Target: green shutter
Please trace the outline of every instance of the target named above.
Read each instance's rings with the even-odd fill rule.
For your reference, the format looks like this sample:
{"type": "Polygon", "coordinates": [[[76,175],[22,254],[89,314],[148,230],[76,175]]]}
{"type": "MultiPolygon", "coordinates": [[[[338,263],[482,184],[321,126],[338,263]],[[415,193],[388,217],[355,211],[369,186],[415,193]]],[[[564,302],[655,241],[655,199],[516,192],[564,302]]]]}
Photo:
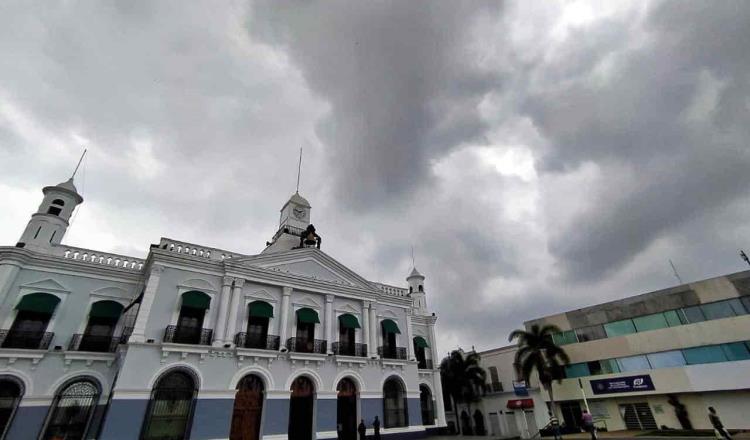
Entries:
{"type": "Polygon", "coordinates": [[[182,306],[205,310],[210,308],[211,298],[206,294],[201,292],[195,291],[191,291],[183,294],[182,297],[182,306]]]}
{"type": "Polygon", "coordinates": [[[399,334],[401,333],[397,325],[393,320],[389,319],[386,319],[382,321],[381,322],[382,327],[386,333],[392,333],[399,334]]]}
{"type": "Polygon", "coordinates": [[[414,338],[414,343],[416,347],[425,348],[429,348],[429,346],[424,338],[420,336],[418,336],[414,338]]]}
{"type": "Polygon", "coordinates": [[[267,302],[261,301],[255,301],[249,304],[249,316],[258,317],[273,318],[273,306],[267,302]]]}
{"type": "Polygon", "coordinates": [[[53,295],[45,293],[32,293],[24,296],[16,307],[17,310],[22,311],[28,311],[42,313],[46,313],[52,315],[57,305],[60,301],[60,299],[53,295]]]}
{"type": "Polygon", "coordinates": [[[320,321],[317,312],[312,309],[308,308],[301,308],[296,312],[299,323],[320,323],[320,321]]]}
{"type": "Polygon", "coordinates": [[[92,317],[104,318],[119,319],[122,313],[124,307],[120,304],[114,301],[104,300],[106,301],[99,301],[93,304],[90,311],[89,316],[92,317]]]}
{"type": "Polygon", "coordinates": [[[346,328],[352,328],[356,329],[361,328],[360,324],[355,316],[350,314],[343,314],[339,316],[340,326],[346,328]]]}

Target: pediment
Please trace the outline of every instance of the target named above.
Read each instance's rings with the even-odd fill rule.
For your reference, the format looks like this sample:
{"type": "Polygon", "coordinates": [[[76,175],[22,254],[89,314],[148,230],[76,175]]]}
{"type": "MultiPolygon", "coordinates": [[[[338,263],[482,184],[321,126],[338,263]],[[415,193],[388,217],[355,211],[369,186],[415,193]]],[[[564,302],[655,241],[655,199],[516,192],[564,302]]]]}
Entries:
{"type": "Polygon", "coordinates": [[[358,315],[362,314],[361,313],[361,309],[356,308],[350,304],[344,304],[344,305],[337,307],[336,310],[337,312],[350,313],[358,315]]]}
{"type": "Polygon", "coordinates": [[[378,315],[382,317],[393,318],[398,318],[398,315],[391,310],[389,309],[385,309],[378,315]]]}
{"type": "Polygon", "coordinates": [[[365,288],[372,288],[369,282],[328,255],[317,249],[297,249],[271,254],[263,254],[241,260],[241,264],[247,265],[322,281],[365,288]]]}
{"type": "Polygon", "coordinates": [[[193,289],[201,291],[205,291],[216,292],[216,287],[212,283],[206,280],[197,278],[192,278],[194,279],[189,279],[180,283],[178,287],[189,289],[193,289]]]}
{"type": "Polygon", "coordinates": [[[318,309],[322,309],[322,304],[309,295],[306,295],[296,299],[292,302],[296,305],[306,306],[318,309]]]}
{"type": "Polygon", "coordinates": [[[58,282],[50,278],[46,279],[40,280],[25,284],[19,287],[30,289],[37,289],[47,291],[54,291],[69,292],[70,290],[66,287],[58,282]]]}
{"type": "Polygon", "coordinates": [[[105,287],[99,288],[90,293],[95,296],[100,296],[118,298],[130,298],[133,296],[128,291],[122,288],[113,286],[109,286],[105,287]]]}
{"type": "Polygon", "coordinates": [[[264,289],[259,289],[261,290],[254,291],[250,293],[246,293],[245,296],[247,298],[263,300],[268,301],[276,301],[276,298],[269,293],[269,292],[264,289]]]}

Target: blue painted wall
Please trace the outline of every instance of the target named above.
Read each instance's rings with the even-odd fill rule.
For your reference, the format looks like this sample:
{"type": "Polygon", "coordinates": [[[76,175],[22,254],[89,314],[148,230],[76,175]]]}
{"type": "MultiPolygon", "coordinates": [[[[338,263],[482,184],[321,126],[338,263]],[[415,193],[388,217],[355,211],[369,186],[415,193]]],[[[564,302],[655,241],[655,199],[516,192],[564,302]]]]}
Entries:
{"type": "Polygon", "coordinates": [[[367,399],[360,399],[360,405],[361,417],[365,422],[368,428],[372,428],[372,422],[377,415],[381,423],[381,429],[383,426],[383,402],[381,398],[369,398],[367,399]]]}
{"type": "Polygon", "coordinates": [[[331,431],[336,431],[337,427],[337,399],[317,399],[316,406],[317,415],[316,416],[316,432],[331,431]]]}
{"type": "Polygon", "coordinates": [[[42,428],[49,409],[47,406],[19,406],[11,422],[11,425],[6,436],[6,440],[24,440],[33,439],[38,437],[42,428]]]}
{"type": "Polygon", "coordinates": [[[262,426],[263,435],[286,434],[288,430],[289,406],[289,399],[266,399],[263,410],[262,421],[263,419],[262,426]]]}
{"type": "Polygon", "coordinates": [[[409,426],[415,426],[422,425],[421,409],[420,398],[413,398],[411,399],[407,399],[408,408],[409,426]]]}
{"type": "Polygon", "coordinates": [[[231,427],[231,420],[233,412],[234,399],[198,399],[195,407],[190,440],[197,440],[221,438],[228,438],[231,427]]]}
{"type": "Polygon", "coordinates": [[[128,440],[137,439],[140,434],[144,417],[148,406],[148,400],[132,399],[113,399],[104,421],[104,424],[100,440],[128,440]]]}

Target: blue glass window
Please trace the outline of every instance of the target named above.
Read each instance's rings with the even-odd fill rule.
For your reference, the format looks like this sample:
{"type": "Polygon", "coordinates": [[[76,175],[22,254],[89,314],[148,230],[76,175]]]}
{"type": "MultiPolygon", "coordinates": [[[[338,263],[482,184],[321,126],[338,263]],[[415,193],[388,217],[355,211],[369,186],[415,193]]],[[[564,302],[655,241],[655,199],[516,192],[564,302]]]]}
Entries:
{"type": "Polygon", "coordinates": [[[691,307],[683,308],[682,311],[686,319],[687,323],[693,323],[702,322],[706,320],[706,319],[702,311],[700,306],[693,306],[691,307]]]}
{"type": "Polygon", "coordinates": [[[739,360],[743,360],[750,359],[750,351],[747,346],[745,342],[736,342],[734,343],[723,344],[722,348],[728,360],[732,361],[739,360]]]}
{"type": "Polygon", "coordinates": [[[681,351],[679,350],[673,350],[675,351],[670,351],[648,354],[647,357],[652,368],[666,368],[686,365],[686,362],[681,351]]]}
{"type": "Polygon", "coordinates": [[[707,320],[721,319],[722,318],[732,317],[736,315],[732,307],[728,301],[720,301],[718,302],[710,303],[701,305],[701,308],[707,320]]]}
{"type": "Polygon", "coordinates": [[[737,316],[740,316],[748,313],[740,298],[729,299],[728,301],[733,310],[737,316]]]}
{"type": "Polygon", "coordinates": [[[620,373],[620,369],[616,359],[606,359],[600,361],[601,370],[602,374],[620,373]]]}
{"type": "Polygon", "coordinates": [[[746,313],[750,313],[750,296],[744,296],[740,298],[741,303],[744,305],[744,310],[745,308],[746,313]]]}
{"type": "Polygon", "coordinates": [[[565,374],[566,378],[572,378],[588,376],[590,375],[590,370],[589,372],[588,364],[584,362],[585,363],[579,363],[567,365],[565,368],[565,374]]]}
{"type": "Polygon", "coordinates": [[[620,358],[618,358],[617,361],[621,372],[637,371],[642,370],[650,370],[650,365],[645,355],[639,355],[635,356],[620,358]]]}
{"type": "Polygon", "coordinates": [[[727,358],[720,345],[714,345],[712,346],[707,346],[690,348],[682,350],[686,361],[688,365],[721,362],[727,361],[727,358]]]}
{"type": "Polygon", "coordinates": [[[596,325],[592,326],[589,326],[576,329],[575,332],[577,336],[578,341],[581,342],[606,338],[607,336],[602,325],[596,325]]]}
{"type": "Polygon", "coordinates": [[[608,337],[613,337],[623,335],[631,334],[636,332],[636,330],[632,320],[630,318],[625,320],[617,321],[608,323],[603,326],[608,337]]]}
{"type": "Polygon", "coordinates": [[[573,330],[568,330],[559,333],[553,334],[553,341],[558,345],[565,345],[575,343],[577,343],[576,335],[573,330]]]}
{"type": "Polygon", "coordinates": [[[681,320],[678,314],[678,310],[672,310],[664,312],[665,319],[669,326],[671,327],[678,326],[684,324],[681,320]]]}
{"type": "Polygon", "coordinates": [[[658,313],[649,315],[641,316],[633,319],[634,326],[638,332],[659,329],[668,327],[668,324],[666,318],[663,313],[658,313]]]}

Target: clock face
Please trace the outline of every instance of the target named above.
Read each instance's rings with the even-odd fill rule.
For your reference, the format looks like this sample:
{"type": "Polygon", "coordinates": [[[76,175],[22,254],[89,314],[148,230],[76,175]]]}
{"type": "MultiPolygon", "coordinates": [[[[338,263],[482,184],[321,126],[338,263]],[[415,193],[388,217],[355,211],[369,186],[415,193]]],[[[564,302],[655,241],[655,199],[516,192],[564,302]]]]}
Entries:
{"type": "Polygon", "coordinates": [[[293,214],[297,219],[302,220],[305,218],[306,214],[305,210],[299,207],[294,207],[293,210],[293,214]]]}

